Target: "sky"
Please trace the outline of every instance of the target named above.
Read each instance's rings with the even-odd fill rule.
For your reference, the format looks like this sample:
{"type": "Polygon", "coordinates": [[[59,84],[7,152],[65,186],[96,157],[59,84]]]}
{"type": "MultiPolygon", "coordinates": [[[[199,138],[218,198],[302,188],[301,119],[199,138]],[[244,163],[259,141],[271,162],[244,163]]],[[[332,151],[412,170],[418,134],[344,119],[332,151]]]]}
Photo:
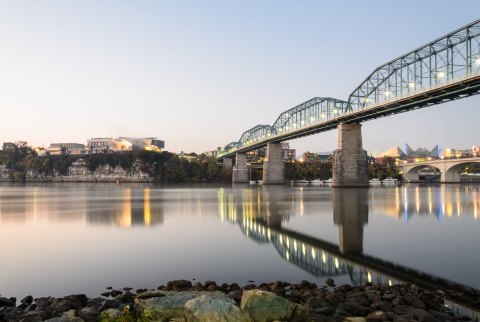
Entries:
{"type": "MultiPolygon", "coordinates": [[[[347,100],[350,93],[378,66],[479,18],[480,4],[478,0],[447,1],[443,0],[367,1],[317,1],[255,0],[232,1],[209,0],[199,1],[64,0],[0,1],[0,142],[24,140],[35,146],[47,146],[54,142],[84,143],[91,137],[152,136],[164,140],[168,151],[205,152],[239,139],[243,132],[258,124],[273,124],[280,113],[316,96],[347,100]]],[[[396,145],[433,148],[437,143],[442,147],[464,148],[479,145],[480,95],[363,123],[363,143],[369,154],[377,153],[396,145]]],[[[332,131],[290,141],[299,154],[308,151],[331,151],[337,147],[337,131],[332,131]]]]}

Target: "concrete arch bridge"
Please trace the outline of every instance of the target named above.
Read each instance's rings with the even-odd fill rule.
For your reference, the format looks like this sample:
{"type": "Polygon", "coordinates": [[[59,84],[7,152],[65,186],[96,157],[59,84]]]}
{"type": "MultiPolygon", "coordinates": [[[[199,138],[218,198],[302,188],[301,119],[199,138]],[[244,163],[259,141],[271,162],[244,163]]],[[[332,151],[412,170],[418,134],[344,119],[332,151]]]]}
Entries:
{"type": "Polygon", "coordinates": [[[472,157],[474,158],[452,159],[436,160],[432,161],[420,162],[404,164],[398,166],[399,170],[403,172],[402,176],[404,181],[411,182],[419,182],[419,171],[420,170],[426,167],[433,167],[437,169],[441,172],[440,183],[460,183],[460,172],[464,166],[468,166],[474,164],[480,164],[480,157],[472,157]]]}

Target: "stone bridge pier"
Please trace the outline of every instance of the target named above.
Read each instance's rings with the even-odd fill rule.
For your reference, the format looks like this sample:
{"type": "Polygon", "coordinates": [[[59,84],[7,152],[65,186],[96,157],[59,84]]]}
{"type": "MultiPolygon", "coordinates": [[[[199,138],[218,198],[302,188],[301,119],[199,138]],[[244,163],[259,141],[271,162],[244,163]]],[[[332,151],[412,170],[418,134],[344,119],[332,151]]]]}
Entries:
{"type": "Polygon", "coordinates": [[[367,152],[362,147],[361,124],[349,124],[341,123],[338,127],[338,149],[333,152],[332,185],[334,187],[369,187],[368,167],[367,152]]]}
{"type": "Polygon", "coordinates": [[[244,153],[237,153],[236,156],[236,164],[233,168],[232,179],[232,183],[248,183],[249,181],[249,170],[246,163],[246,154],[244,153]]]}
{"type": "Polygon", "coordinates": [[[263,184],[285,184],[286,180],[285,175],[285,167],[282,156],[282,147],[281,143],[268,143],[266,153],[266,160],[264,161],[263,172],[263,184]]]}

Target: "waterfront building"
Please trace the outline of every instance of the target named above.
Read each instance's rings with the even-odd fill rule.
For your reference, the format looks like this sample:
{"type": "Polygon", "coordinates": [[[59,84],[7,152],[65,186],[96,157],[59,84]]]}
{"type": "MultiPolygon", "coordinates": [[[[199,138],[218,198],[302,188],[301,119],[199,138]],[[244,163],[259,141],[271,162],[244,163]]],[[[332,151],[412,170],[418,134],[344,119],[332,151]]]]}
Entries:
{"type": "Polygon", "coordinates": [[[425,148],[418,148],[414,150],[407,144],[405,144],[405,150],[403,150],[399,147],[395,146],[380,153],[372,155],[376,163],[381,163],[385,157],[389,157],[395,159],[398,163],[399,161],[416,162],[421,162],[429,160],[435,160],[440,158],[441,156],[440,150],[437,144],[433,149],[429,150],[425,148]]]}

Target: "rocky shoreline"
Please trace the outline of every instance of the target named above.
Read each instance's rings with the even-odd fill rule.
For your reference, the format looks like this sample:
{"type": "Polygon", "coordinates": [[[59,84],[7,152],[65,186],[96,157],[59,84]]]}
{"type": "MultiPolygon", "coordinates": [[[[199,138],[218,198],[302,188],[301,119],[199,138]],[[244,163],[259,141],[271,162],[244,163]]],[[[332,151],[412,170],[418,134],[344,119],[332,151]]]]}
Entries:
{"type": "Polygon", "coordinates": [[[457,315],[445,304],[443,291],[430,292],[411,284],[401,284],[390,286],[385,284],[375,285],[368,283],[364,286],[352,286],[348,285],[336,286],[333,279],[327,278],[323,287],[303,280],[299,285],[283,282],[264,283],[257,285],[252,282],[242,287],[235,283],[218,285],[213,281],[197,282],[193,283],[187,280],[177,280],[168,282],[166,286],[160,286],[155,290],[125,288],[118,290],[109,288],[97,298],[90,298],[82,294],[71,295],[60,298],[48,297],[34,298],[30,296],[25,297],[17,304],[17,299],[0,297],[0,321],[30,322],[45,321],[53,322],[134,321],[350,321],[362,322],[393,321],[472,321],[471,317],[457,315]]]}

